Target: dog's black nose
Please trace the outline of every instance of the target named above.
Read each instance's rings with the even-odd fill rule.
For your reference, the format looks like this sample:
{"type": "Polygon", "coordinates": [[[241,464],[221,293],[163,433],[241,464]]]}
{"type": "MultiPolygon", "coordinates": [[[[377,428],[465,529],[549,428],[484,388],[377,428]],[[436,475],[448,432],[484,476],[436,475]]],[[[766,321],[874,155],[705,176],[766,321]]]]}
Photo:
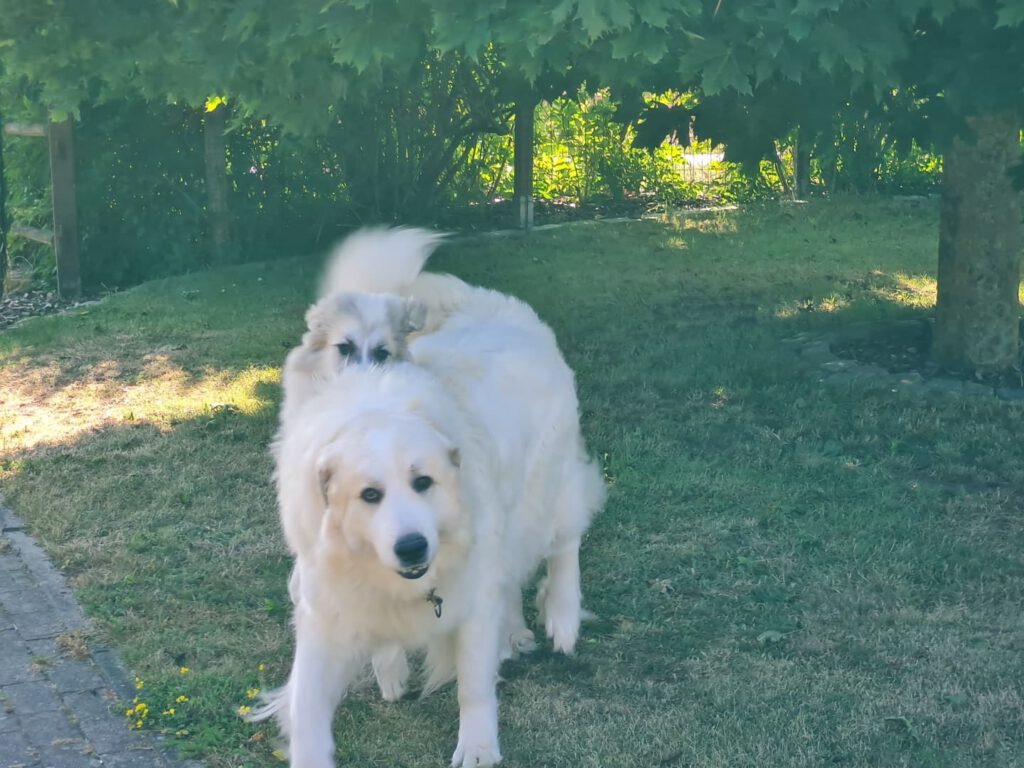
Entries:
{"type": "Polygon", "coordinates": [[[401,536],[394,546],[394,551],[399,560],[400,564],[404,567],[408,567],[422,564],[427,557],[428,543],[424,536],[415,533],[401,536]]]}

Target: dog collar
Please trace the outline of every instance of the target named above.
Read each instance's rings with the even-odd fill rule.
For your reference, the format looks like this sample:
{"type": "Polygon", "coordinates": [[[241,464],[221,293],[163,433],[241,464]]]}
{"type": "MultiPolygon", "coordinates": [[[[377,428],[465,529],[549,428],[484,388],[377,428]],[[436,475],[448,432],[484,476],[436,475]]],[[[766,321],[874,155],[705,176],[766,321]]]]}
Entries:
{"type": "Polygon", "coordinates": [[[427,602],[431,603],[433,605],[435,616],[440,619],[442,613],[442,608],[443,600],[440,596],[436,594],[435,590],[431,589],[425,598],[427,602]]]}

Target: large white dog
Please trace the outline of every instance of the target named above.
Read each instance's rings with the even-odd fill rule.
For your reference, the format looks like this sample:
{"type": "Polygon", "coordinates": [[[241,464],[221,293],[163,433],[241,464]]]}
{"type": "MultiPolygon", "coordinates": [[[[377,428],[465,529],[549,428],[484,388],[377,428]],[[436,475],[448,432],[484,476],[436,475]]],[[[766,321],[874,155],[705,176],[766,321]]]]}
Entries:
{"type": "Polygon", "coordinates": [[[405,651],[426,649],[427,691],[456,676],[461,720],[452,766],[492,765],[499,762],[496,685],[505,638],[521,624],[521,587],[544,561],[548,571],[538,596],[547,634],[559,651],[573,651],[581,618],[578,552],[582,535],[605,495],[600,473],[588,457],[581,438],[574,381],[549,328],[521,301],[444,276],[418,274],[437,238],[416,230],[377,231],[368,237],[377,245],[339,251],[329,272],[327,302],[310,319],[327,319],[324,339],[313,340],[285,376],[285,405],[276,447],[278,496],[283,529],[296,561],[294,586],[296,646],[291,676],[257,716],[276,714],[287,739],[294,768],[326,768],[333,765],[332,715],[345,690],[371,659],[383,692],[401,695],[407,675],[405,651]],[[413,334],[401,359],[382,365],[352,365],[337,344],[361,344],[360,338],[331,339],[331,287],[399,293],[421,302],[420,322],[398,334],[413,334]],[[364,275],[376,275],[374,284],[360,283],[364,275]],[[421,255],[410,257],[410,243],[421,255]]]}

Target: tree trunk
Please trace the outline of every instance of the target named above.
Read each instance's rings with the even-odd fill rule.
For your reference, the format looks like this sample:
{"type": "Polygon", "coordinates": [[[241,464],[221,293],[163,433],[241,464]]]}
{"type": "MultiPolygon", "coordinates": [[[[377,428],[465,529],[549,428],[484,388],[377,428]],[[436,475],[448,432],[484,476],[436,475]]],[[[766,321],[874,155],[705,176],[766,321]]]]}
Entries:
{"type": "Polygon", "coordinates": [[[227,106],[221,103],[214,111],[205,113],[204,129],[205,171],[207,195],[207,209],[209,229],[211,240],[211,258],[214,263],[223,263],[227,258],[230,242],[230,223],[228,203],[228,187],[225,130],[227,106]]]}
{"type": "Polygon", "coordinates": [[[798,130],[794,148],[794,174],[795,194],[797,199],[805,200],[810,196],[811,143],[808,139],[807,132],[798,130]]]}
{"type": "Polygon", "coordinates": [[[514,198],[516,206],[516,221],[518,227],[528,231],[533,225],[534,120],[536,104],[532,98],[527,97],[516,102],[514,116],[514,158],[513,162],[514,172],[514,198]]]}
{"type": "Polygon", "coordinates": [[[1020,159],[1019,126],[1014,114],[1001,112],[967,119],[974,137],[956,138],[944,158],[938,268],[938,291],[933,358],[944,366],[977,371],[1000,371],[1016,367],[1020,363],[1019,304],[1021,241],[1021,203],[1007,170],[1020,159]]]}

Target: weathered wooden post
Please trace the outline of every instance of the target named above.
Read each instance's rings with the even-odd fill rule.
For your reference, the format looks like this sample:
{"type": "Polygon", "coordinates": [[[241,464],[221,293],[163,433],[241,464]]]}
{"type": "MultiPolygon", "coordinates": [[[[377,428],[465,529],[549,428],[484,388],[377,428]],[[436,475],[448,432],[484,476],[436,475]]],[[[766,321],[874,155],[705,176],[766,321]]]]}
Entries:
{"type": "Polygon", "coordinates": [[[58,294],[65,299],[78,299],[81,293],[79,242],[77,219],[76,192],[72,126],[72,121],[68,118],[61,122],[49,124],[48,131],[54,227],[53,238],[57,267],[58,294]]]}
{"type": "Polygon", "coordinates": [[[7,240],[8,223],[6,216],[6,184],[4,172],[4,136],[2,115],[0,117],[0,296],[4,293],[7,265],[8,261],[7,240]]]}
{"type": "Polygon", "coordinates": [[[226,147],[225,134],[227,106],[220,102],[214,109],[206,111],[204,122],[204,147],[208,218],[212,243],[212,258],[215,263],[223,263],[227,256],[230,243],[230,220],[228,202],[228,182],[226,164],[226,147]]]}
{"type": "Polygon", "coordinates": [[[531,97],[517,100],[514,111],[514,162],[514,196],[517,212],[517,226],[525,231],[529,231],[533,226],[534,118],[536,103],[531,97]]]}

